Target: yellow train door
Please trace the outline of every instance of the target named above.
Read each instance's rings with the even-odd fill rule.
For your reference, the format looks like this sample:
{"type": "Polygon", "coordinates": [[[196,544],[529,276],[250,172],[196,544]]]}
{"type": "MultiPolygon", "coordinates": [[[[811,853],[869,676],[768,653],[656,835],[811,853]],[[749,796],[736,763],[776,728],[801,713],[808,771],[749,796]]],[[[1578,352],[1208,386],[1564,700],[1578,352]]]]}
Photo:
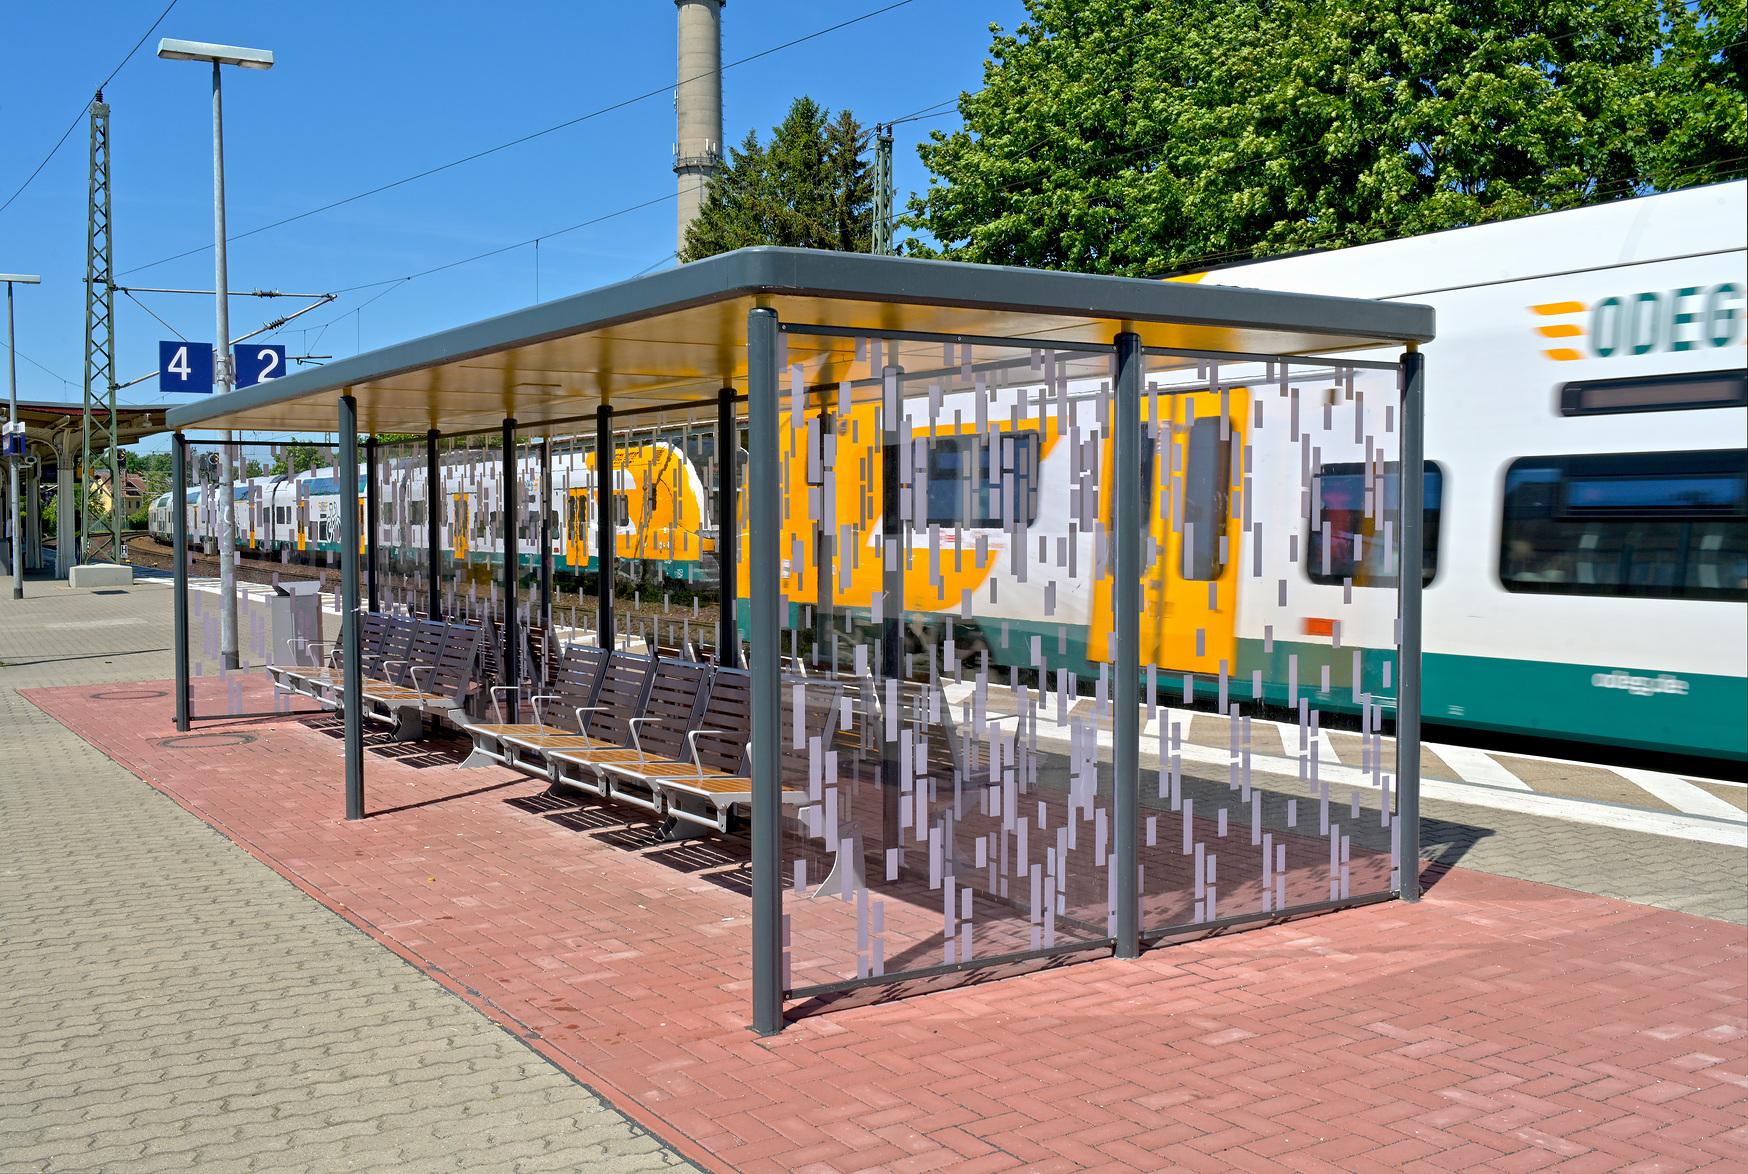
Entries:
{"type": "MultiPolygon", "coordinates": [[[[1144,394],[1142,401],[1144,515],[1150,542],[1145,543],[1141,591],[1141,662],[1171,671],[1211,675],[1236,669],[1237,576],[1240,559],[1244,439],[1248,424],[1249,392],[1237,389],[1144,394]]],[[[1094,663],[1109,659],[1112,629],[1109,570],[1095,595],[1089,657],[1094,663]]],[[[1111,442],[1105,441],[1103,457],[1107,471],[1114,465],[1111,442]]],[[[1111,496],[1107,491],[1103,507],[1107,526],[1111,525],[1111,496]]]]}
{"type": "Polygon", "coordinates": [[[466,493],[452,493],[451,526],[451,539],[452,553],[458,561],[469,557],[469,538],[471,521],[470,494],[466,493]]]}
{"type": "Polygon", "coordinates": [[[570,488],[566,496],[564,547],[566,560],[573,569],[581,570],[587,566],[589,558],[589,490],[581,488],[570,488]]]}

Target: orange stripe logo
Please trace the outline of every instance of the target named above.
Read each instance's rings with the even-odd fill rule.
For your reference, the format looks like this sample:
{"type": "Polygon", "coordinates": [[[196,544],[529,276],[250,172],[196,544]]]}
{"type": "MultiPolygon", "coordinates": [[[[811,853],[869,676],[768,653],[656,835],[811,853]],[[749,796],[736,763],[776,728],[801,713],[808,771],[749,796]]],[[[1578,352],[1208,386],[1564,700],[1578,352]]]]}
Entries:
{"type": "MultiPolygon", "coordinates": [[[[1584,303],[1577,301],[1558,301],[1531,305],[1530,311],[1540,317],[1560,317],[1582,314],[1588,309],[1584,303]]],[[[1574,339],[1582,337],[1584,333],[1582,326],[1574,322],[1556,322],[1535,326],[1538,335],[1546,339],[1574,339]]],[[[1557,361],[1570,361],[1582,358],[1581,350],[1571,346],[1556,346],[1544,349],[1542,353],[1548,358],[1557,361]]]]}

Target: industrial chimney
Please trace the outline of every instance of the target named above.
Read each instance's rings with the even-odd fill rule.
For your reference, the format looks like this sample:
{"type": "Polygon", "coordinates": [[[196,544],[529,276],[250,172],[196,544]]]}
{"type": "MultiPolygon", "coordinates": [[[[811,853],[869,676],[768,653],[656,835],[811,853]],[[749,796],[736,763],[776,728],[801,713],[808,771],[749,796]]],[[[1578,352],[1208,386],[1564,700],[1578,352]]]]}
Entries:
{"type": "Polygon", "coordinates": [[[721,12],[724,0],[675,0],[678,13],[678,66],[675,99],[677,137],[674,168],[678,184],[677,249],[683,249],[688,226],[697,215],[704,198],[704,188],[720,163],[722,147],[721,12]]]}

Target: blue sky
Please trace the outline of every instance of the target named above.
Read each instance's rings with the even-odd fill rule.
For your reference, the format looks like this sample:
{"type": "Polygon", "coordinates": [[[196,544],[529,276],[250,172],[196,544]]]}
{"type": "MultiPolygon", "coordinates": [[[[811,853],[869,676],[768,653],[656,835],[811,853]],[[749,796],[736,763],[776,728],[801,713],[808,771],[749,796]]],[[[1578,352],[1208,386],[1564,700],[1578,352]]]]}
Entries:
{"type": "MultiPolygon", "coordinates": [[[[160,36],[267,47],[278,55],[271,72],[225,71],[228,229],[234,235],[674,82],[675,12],[672,0],[638,0],[609,4],[525,0],[493,6],[442,0],[180,1],[110,85],[116,266],[121,285],[212,288],[209,76],[204,66],[155,58],[160,36]],[[148,263],[197,247],[197,254],[144,269],[148,263]]],[[[514,148],[231,245],[231,288],[326,292],[416,272],[654,199],[653,206],[543,242],[538,251],[540,300],[622,279],[668,262],[674,246],[672,94],[664,93],[514,148]]],[[[78,399],[82,375],[86,138],[82,111],[92,92],[163,9],[166,0],[83,0],[10,6],[0,59],[0,202],[9,197],[78,113],[82,121],[43,172],[0,216],[0,271],[42,273],[44,284],[17,293],[20,398],[78,399]]],[[[800,93],[874,123],[935,105],[979,85],[992,21],[1010,28],[1024,16],[1020,0],[916,0],[892,11],[724,73],[725,139],[734,143],[753,127],[763,136],[800,93]]],[[[360,309],[386,286],[362,290],[307,315],[279,338],[292,351],[346,356],[536,301],[535,249],[525,247],[402,285],[360,309]]],[[[730,0],[724,11],[724,63],[883,7],[893,0],[730,0]]],[[[156,341],[173,335],[139,306],[117,295],[118,367],[124,380],[156,368],[156,341]]],[[[211,298],[142,294],[142,302],[190,340],[212,338],[211,298]]],[[[900,201],[927,182],[914,145],[930,129],[957,125],[951,106],[944,117],[898,127],[895,172],[900,201]]],[[[234,298],[231,331],[237,336],[292,308],[288,302],[234,298]]],[[[160,402],[154,379],[123,394],[125,403],[160,402]]]]}

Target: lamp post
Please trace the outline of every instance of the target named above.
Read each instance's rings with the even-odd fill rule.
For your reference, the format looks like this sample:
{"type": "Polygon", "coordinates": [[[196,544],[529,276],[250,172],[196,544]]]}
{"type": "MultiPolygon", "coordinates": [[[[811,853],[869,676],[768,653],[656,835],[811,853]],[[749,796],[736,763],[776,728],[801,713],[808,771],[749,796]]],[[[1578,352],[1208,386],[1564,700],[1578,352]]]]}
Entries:
{"type": "MultiPolygon", "coordinates": [[[[214,381],[216,394],[229,393],[234,387],[229,330],[221,79],[222,65],[232,65],[247,69],[268,70],[275,63],[272,51],[166,38],[161,40],[156,54],[163,59],[211,63],[212,82],[215,293],[214,381]]],[[[232,443],[235,434],[226,430],[222,455],[218,529],[221,597],[221,652],[225,669],[239,668],[235,571],[235,470],[232,443]]]]}
{"type": "Polygon", "coordinates": [[[6,438],[8,475],[8,521],[11,543],[9,557],[12,576],[12,593],[14,600],[23,598],[23,547],[20,508],[20,481],[19,466],[24,458],[24,440],[17,402],[16,355],[13,292],[15,284],[40,284],[40,276],[19,274],[0,274],[0,280],[7,286],[7,312],[9,399],[8,428],[16,433],[16,440],[11,434],[6,438]]]}

